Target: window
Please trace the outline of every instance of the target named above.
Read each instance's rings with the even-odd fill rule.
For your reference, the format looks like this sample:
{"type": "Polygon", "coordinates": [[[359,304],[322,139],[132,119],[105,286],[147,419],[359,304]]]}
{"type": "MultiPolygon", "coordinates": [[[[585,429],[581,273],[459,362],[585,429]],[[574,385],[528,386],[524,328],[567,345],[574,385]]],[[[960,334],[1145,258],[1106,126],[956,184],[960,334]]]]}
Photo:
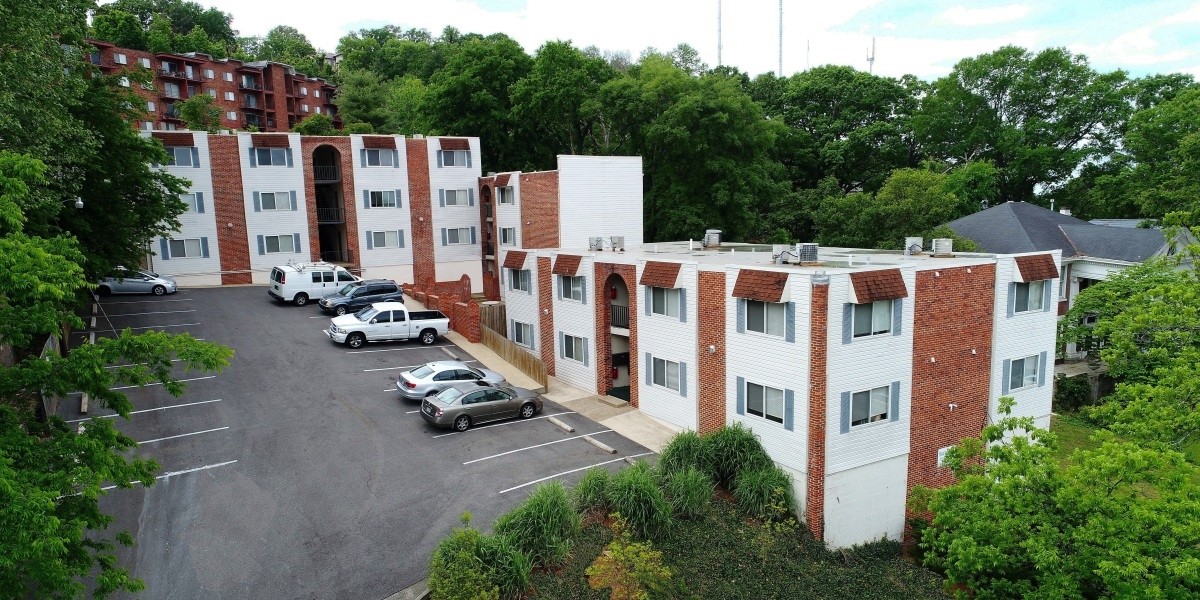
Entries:
{"type": "Polygon", "coordinates": [[[653,358],[652,363],[652,381],[654,385],[665,387],[678,392],[680,388],[680,382],[679,363],[657,358],[653,358]]]}
{"type": "Polygon", "coordinates": [[[463,150],[442,150],[441,153],[443,166],[469,166],[469,151],[463,150]]]}
{"type": "Polygon", "coordinates": [[[307,96],[308,92],[307,88],[301,85],[300,90],[300,95],[303,96],[307,96]]]}
{"type": "Polygon", "coordinates": [[[187,212],[194,213],[203,213],[203,206],[198,201],[198,197],[196,193],[179,194],[180,199],[187,204],[187,212]]]}
{"type": "Polygon", "coordinates": [[[496,189],[497,196],[499,204],[508,204],[510,205],[515,204],[515,195],[511,186],[504,186],[496,189]]]}
{"type": "Polygon", "coordinates": [[[213,70],[211,69],[204,69],[203,73],[205,78],[208,79],[213,79],[215,75],[213,70]]]}
{"type": "Polygon", "coordinates": [[[784,420],[784,390],[753,383],[747,382],[745,391],[746,397],[746,413],[764,418],[770,421],[782,424],[784,420]]]}
{"type": "Polygon", "coordinates": [[[287,166],[287,148],[255,148],[257,163],[260,166],[287,166]]]}
{"type": "Polygon", "coordinates": [[[153,128],[154,123],[151,121],[145,121],[141,122],[141,129],[144,130],[152,130],[153,128]]]}
{"type": "Polygon", "coordinates": [[[365,149],[366,162],[366,166],[392,166],[394,162],[394,157],[395,151],[388,149],[365,149]]]}
{"type": "Polygon", "coordinates": [[[254,94],[246,93],[243,96],[244,106],[251,108],[258,108],[257,98],[254,94]]]}
{"type": "Polygon", "coordinates": [[[151,68],[151,62],[149,58],[143,58],[139,58],[139,63],[142,67],[147,69],[151,68]]]}
{"type": "Polygon", "coordinates": [[[314,89],[313,93],[314,97],[319,98],[320,98],[320,90],[314,89]]]}
{"type": "Polygon", "coordinates": [[[1045,279],[1036,281],[1015,284],[1015,300],[1014,313],[1042,311],[1043,307],[1045,279]]]}
{"type": "Polygon", "coordinates": [[[576,276],[559,276],[560,280],[560,298],[566,300],[572,300],[582,302],[583,298],[584,277],[576,276]]]}
{"type": "Polygon", "coordinates": [[[290,192],[265,192],[260,194],[260,202],[262,210],[291,210],[290,192]]]}
{"type": "Polygon", "coordinates": [[[586,363],[586,339],[584,338],[563,334],[563,356],[566,358],[586,363]]]}
{"type": "Polygon", "coordinates": [[[888,419],[889,391],[888,385],[869,390],[853,393],[851,399],[851,427],[879,421],[884,421],[888,419]]]}
{"type": "Polygon", "coordinates": [[[233,111],[227,111],[226,116],[227,120],[232,121],[237,121],[238,119],[237,112],[233,111]]]}
{"type": "Polygon", "coordinates": [[[164,96],[171,98],[181,98],[180,88],[178,84],[169,82],[164,82],[163,87],[163,92],[164,96]]]}
{"type": "Polygon", "coordinates": [[[226,101],[231,101],[229,102],[235,101],[236,96],[234,92],[230,91],[226,91],[224,95],[226,101]]]}
{"type": "Polygon", "coordinates": [[[233,74],[228,72],[227,72],[223,74],[224,76],[224,80],[228,82],[232,82],[233,80],[233,74]]]}
{"type": "Polygon", "coordinates": [[[515,269],[509,269],[509,290],[522,291],[527,293],[531,293],[531,270],[515,269]]]}
{"type": "Polygon", "coordinates": [[[147,101],[146,104],[146,110],[149,112],[154,112],[156,111],[156,107],[154,102],[152,101],[147,101]]]}
{"type": "Polygon", "coordinates": [[[938,450],[937,457],[937,467],[943,467],[947,466],[946,463],[947,454],[952,447],[943,447],[938,450]]]}
{"type": "Polygon", "coordinates": [[[192,155],[192,147],[167,147],[168,159],[167,164],[178,166],[193,166],[192,155]]]}
{"type": "Polygon", "coordinates": [[[302,104],[301,109],[302,107],[302,112],[307,113],[309,112],[309,105],[305,104],[302,104]]]}
{"type": "Polygon", "coordinates": [[[396,193],[391,189],[386,191],[373,191],[369,192],[369,196],[370,200],[369,204],[370,208],[394,208],[397,206],[396,199],[396,193]]]}
{"type": "Polygon", "coordinates": [[[123,65],[127,64],[127,55],[123,53],[114,53],[114,62],[117,64],[123,65]]]}
{"type": "Polygon", "coordinates": [[[246,88],[257,89],[256,80],[253,76],[249,75],[242,75],[241,86],[246,88]]]}
{"type": "Polygon", "coordinates": [[[317,114],[319,114],[323,111],[322,110],[320,106],[318,106],[314,108],[314,109],[317,114]]]}
{"type": "Polygon", "coordinates": [[[334,282],[334,275],[332,271],[326,271],[322,272],[318,271],[314,271],[312,274],[312,283],[330,283],[334,282]]]}
{"type": "Polygon", "coordinates": [[[123,87],[130,87],[130,82],[128,78],[126,77],[121,77],[119,80],[119,85],[123,87]]]}
{"type": "Polygon", "coordinates": [[[217,94],[217,90],[211,88],[207,90],[206,89],[207,94],[212,98],[216,98],[217,94]]]}
{"type": "Polygon", "coordinates": [[[1033,387],[1038,385],[1039,377],[1039,356],[1032,355],[1021,359],[1012,360],[1011,363],[1009,385],[1009,392],[1027,387],[1033,387]]]}
{"type": "Polygon", "coordinates": [[[532,325],[527,323],[514,322],[512,334],[514,342],[527,348],[532,348],[533,344],[532,325]]]}
{"type": "Polygon", "coordinates": [[[773,336],[783,337],[785,333],[785,305],[781,303],[772,303],[750,300],[746,300],[746,330],[773,336]]]}
{"type": "Polygon", "coordinates": [[[500,229],[500,241],[501,245],[511,246],[516,244],[516,227],[504,227],[500,229]]]}
{"type": "Polygon", "coordinates": [[[202,247],[200,238],[192,238],[190,239],[173,239],[169,240],[170,256],[171,259],[180,258],[189,258],[200,257],[202,253],[202,247]]]}
{"type": "Polygon", "coordinates": [[[459,244],[472,244],[471,228],[466,227],[462,228],[453,228],[445,229],[446,244],[450,245],[459,244]]]}
{"type": "MultiPolygon", "coordinates": [[[[173,131],[178,129],[175,123],[161,123],[163,130],[173,131]]],[[[169,112],[168,110],[168,114],[170,114],[169,112]]]]}
{"type": "Polygon", "coordinates": [[[853,337],[857,338],[891,332],[893,313],[892,300],[881,300],[870,303],[854,305],[853,316],[853,337]]]}
{"type": "Polygon", "coordinates": [[[293,243],[293,235],[269,235],[264,237],[265,247],[265,253],[293,253],[296,251],[293,243]]]}
{"type": "Polygon", "coordinates": [[[679,289],[673,288],[667,288],[651,287],[651,313],[657,315],[670,316],[668,317],[679,318],[680,293],[679,289]]]}
{"type": "Polygon", "coordinates": [[[394,248],[399,247],[399,243],[400,239],[398,230],[393,230],[389,231],[376,231],[372,232],[372,242],[373,248],[394,248]]]}
{"type": "Polygon", "coordinates": [[[445,206],[469,206],[471,203],[470,192],[464,188],[459,190],[444,190],[445,200],[445,206]]]}

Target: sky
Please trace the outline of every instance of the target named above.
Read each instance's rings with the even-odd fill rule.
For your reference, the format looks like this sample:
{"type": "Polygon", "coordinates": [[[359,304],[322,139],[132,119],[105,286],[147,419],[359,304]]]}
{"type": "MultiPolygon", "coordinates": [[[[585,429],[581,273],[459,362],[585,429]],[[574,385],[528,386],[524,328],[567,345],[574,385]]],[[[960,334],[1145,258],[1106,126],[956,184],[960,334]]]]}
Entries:
{"type": "MultiPolygon", "coordinates": [[[[782,0],[782,72],[786,75],[824,64],[842,64],[888,76],[911,74],[927,80],[946,74],[958,60],[1012,44],[1033,50],[1059,46],[1087,56],[1098,71],[1124,70],[1135,76],[1157,73],[1186,72],[1200,77],[1200,0],[1045,0],[1021,2],[978,0],[782,0]],[[874,63],[867,62],[874,41],[874,63]]],[[[570,40],[578,49],[594,45],[602,50],[627,51],[634,61],[647,46],[666,51],[683,42],[693,46],[707,65],[727,64],[752,75],[777,71],[780,63],[780,0],[724,0],[721,4],[721,49],[718,53],[718,0],[362,0],[262,2],[240,0],[197,0],[233,15],[233,27],[243,35],[262,35],[276,25],[291,25],[303,33],[319,48],[334,51],[341,36],[360,29],[388,25],[429,30],[435,37],[448,25],[466,33],[506,33],[533,55],[545,41],[570,40]]]]}

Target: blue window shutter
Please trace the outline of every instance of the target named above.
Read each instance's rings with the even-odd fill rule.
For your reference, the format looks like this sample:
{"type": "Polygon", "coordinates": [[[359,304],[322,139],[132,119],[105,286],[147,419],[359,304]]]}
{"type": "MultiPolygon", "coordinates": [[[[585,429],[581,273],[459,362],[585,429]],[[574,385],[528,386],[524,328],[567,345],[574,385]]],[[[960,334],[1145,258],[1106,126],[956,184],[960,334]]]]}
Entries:
{"type": "Polygon", "coordinates": [[[736,378],[736,413],[739,415],[745,415],[745,379],[740,376],[736,378]]]}
{"type": "Polygon", "coordinates": [[[437,164],[437,168],[442,168],[444,163],[443,154],[443,150],[439,150],[436,152],[437,164]]]}
{"type": "Polygon", "coordinates": [[[466,166],[471,168],[472,164],[472,160],[471,153],[469,150],[465,152],[466,160],[466,166]]]}
{"type": "Polygon", "coordinates": [[[366,233],[366,250],[373,250],[373,233],[369,229],[366,233]]]}
{"type": "Polygon", "coordinates": [[[680,396],[687,397],[687,367],[686,363],[680,362],[678,364],[679,390],[680,396]]]}
{"type": "Polygon", "coordinates": [[[903,298],[898,298],[893,300],[893,312],[892,335],[895,336],[901,335],[903,315],[903,298]]]}
{"type": "Polygon", "coordinates": [[[263,235],[257,235],[258,255],[265,255],[265,241],[263,235]]]}
{"type": "Polygon", "coordinates": [[[477,244],[477,228],[473,226],[470,229],[470,236],[471,244],[477,244]]]}
{"type": "Polygon", "coordinates": [[[292,211],[298,211],[297,195],[296,190],[289,191],[290,203],[290,207],[292,211]]]}
{"type": "Polygon", "coordinates": [[[853,304],[848,303],[844,304],[842,324],[842,344],[850,344],[853,336],[853,328],[854,306],[853,304]]]}
{"type": "Polygon", "coordinates": [[[360,149],[360,167],[367,167],[367,149],[360,149]]]}
{"type": "Polygon", "coordinates": [[[398,241],[397,248],[406,248],[405,239],[405,234],[404,230],[397,230],[397,243],[398,241]]]}
{"type": "Polygon", "coordinates": [[[645,306],[644,313],[647,317],[651,315],[652,305],[652,286],[644,286],[645,292],[645,306]]]}
{"type": "Polygon", "coordinates": [[[403,204],[402,198],[403,194],[403,190],[401,189],[394,190],[395,196],[395,208],[402,208],[403,204]]]}
{"type": "Polygon", "coordinates": [[[786,389],[784,392],[784,428],[789,431],[794,431],[794,391],[790,389],[786,389]]]}
{"type": "Polygon", "coordinates": [[[893,381],[890,385],[890,397],[889,420],[892,421],[898,421],[900,416],[899,410],[900,386],[900,381],[893,381]]]}
{"type": "Polygon", "coordinates": [[[508,338],[511,340],[515,338],[516,329],[515,326],[515,319],[508,319],[508,338]]]}
{"type": "Polygon", "coordinates": [[[447,230],[446,228],[441,228],[441,233],[442,245],[447,247],[448,243],[447,230]]]}
{"type": "Polygon", "coordinates": [[[686,288],[679,288],[679,321],[683,323],[687,322],[686,288]]]}
{"type": "Polygon", "coordinates": [[[195,168],[200,168],[199,159],[199,152],[197,147],[191,147],[192,166],[195,168]]]}
{"type": "Polygon", "coordinates": [[[252,168],[257,168],[256,150],[253,146],[249,150],[249,166],[252,168]]]}
{"type": "Polygon", "coordinates": [[[294,247],[294,251],[299,254],[302,254],[300,233],[294,233],[293,236],[294,247]]]}
{"type": "Polygon", "coordinates": [[[286,148],[286,164],[288,168],[293,167],[293,152],[291,148],[286,148]]]}
{"type": "Polygon", "coordinates": [[[737,299],[736,312],[736,329],[738,333],[744,333],[746,329],[746,300],[741,298],[737,299]]]}
{"type": "Polygon", "coordinates": [[[565,359],[565,335],[562,331],[558,332],[559,352],[559,357],[565,359]]]}
{"type": "Polygon", "coordinates": [[[1015,313],[1016,282],[1010,282],[1008,288],[1008,294],[1007,317],[1012,317],[1015,313]]]}
{"type": "Polygon", "coordinates": [[[196,204],[196,213],[205,213],[204,196],[203,192],[195,192],[196,204]]]}
{"type": "Polygon", "coordinates": [[[370,191],[364,188],[363,193],[363,209],[370,209],[370,191]]]}
{"type": "Polygon", "coordinates": [[[645,381],[648,386],[653,384],[653,362],[652,355],[648,352],[644,354],[645,358],[645,381]]]}
{"type": "Polygon", "coordinates": [[[253,194],[253,198],[254,212],[261,212],[261,206],[260,193],[256,191],[253,194]]]}
{"type": "Polygon", "coordinates": [[[1003,361],[1002,372],[1002,395],[1007,395],[1010,390],[1011,360],[1007,359],[1003,361]]]}
{"type": "Polygon", "coordinates": [[[583,362],[585,366],[589,366],[589,341],[585,339],[583,345],[583,362]]]}
{"type": "Polygon", "coordinates": [[[441,207],[445,207],[445,190],[443,189],[439,189],[439,206],[441,207]]]}
{"type": "Polygon", "coordinates": [[[468,188],[468,206],[475,206],[474,195],[474,188],[468,188]]]}
{"type": "Polygon", "coordinates": [[[169,245],[167,238],[160,238],[160,255],[162,260],[170,260],[169,245]]]}
{"type": "Polygon", "coordinates": [[[785,341],[791,343],[795,342],[795,302],[789,302],[785,304],[785,341]]]}
{"type": "Polygon", "coordinates": [[[842,392],[840,400],[840,432],[844,434],[850,432],[851,420],[851,392],[842,392]]]}
{"type": "Polygon", "coordinates": [[[581,304],[587,304],[587,282],[586,278],[580,276],[581,288],[581,304]]]}
{"type": "Polygon", "coordinates": [[[393,157],[393,167],[397,169],[399,168],[399,153],[398,149],[392,151],[393,157]]]}
{"type": "Polygon", "coordinates": [[[1043,287],[1043,312],[1047,312],[1051,310],[1051,300],[1052,284],[1053,280],[1045,280],[1043,287]]]}
{"type": "Polygon", "coordinates": [[[204,258],[209,258],[210,256],[209,252],[208,239],[207,237],[200,237],[201,249],[201,256],[204,258]]]}
{"type": "Polygon", "coordinates": [[[1039,354],[1038,386],[1041,387],[1045,385],[1047,366],[1048,353],[1044,351],[1039,354]]]}

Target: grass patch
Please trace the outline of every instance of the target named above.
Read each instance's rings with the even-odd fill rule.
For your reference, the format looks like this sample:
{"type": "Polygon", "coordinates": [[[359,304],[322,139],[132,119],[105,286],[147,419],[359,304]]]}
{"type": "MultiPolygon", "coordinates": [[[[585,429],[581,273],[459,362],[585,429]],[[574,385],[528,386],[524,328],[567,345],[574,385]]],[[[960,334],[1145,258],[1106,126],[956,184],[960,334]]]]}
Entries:
{"type": "MultiPolygon", "coordinates": [[[[1089,438],[1095,432],[1102,428],[1073,413],[1052,415],[1050,431],[1054,433],[1060,443],[1055,455],[1061,467],[1072,465],[1071,454],[1076,450],[1090,450],[1098,448],[1099,444],[1089,438]]],[[[1191,480],[1193,484],[1200,485],[1200,439],[1181,449],[1193,469],[1191,480]]]]}
{"type": "Polygon", "coordinates": [[[539,566],[560,564],[568,554],[572,540],[580,530],[580,519],[568,492],[560,482],[539,485],[525,502],[498,518],[493,525],[496,535],[506,536],[532,560],[533,564],[539,566]]]}

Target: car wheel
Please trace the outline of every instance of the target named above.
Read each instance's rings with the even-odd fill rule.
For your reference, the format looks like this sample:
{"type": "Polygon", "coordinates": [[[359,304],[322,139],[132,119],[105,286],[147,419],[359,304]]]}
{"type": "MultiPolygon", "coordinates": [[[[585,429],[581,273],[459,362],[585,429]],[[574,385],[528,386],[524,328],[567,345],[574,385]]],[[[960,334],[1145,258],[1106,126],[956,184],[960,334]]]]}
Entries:
{"type": "Polygon", "coordinates": [[[423,330],[420,336],[420,342],[425,345],[432,345],[436,340],[436,335],[435,331],[431,329],[423,330]]]}
{"type": "Polygon", "coordinates": [[[152,293],[156,296],[161,296],[165,294],[166,290],[164,286],[160,285],[155,285],[152,289],[152,293]]]}
{"type": "Polygon", "coordinates": [[[100,296],[107,296],[111,294],[111,289],[107,286],[101,285],[97,291],[100,296]]]}
{"type": "Polygon", "coordinates": [[[309,299],[308,295],[304,293],[299,293],[294,297],[293,301],[296,306],[304,306],[308,303],[309,299]]]}
{"type": "Polygon", "coordinates": [[[470,428],[471,424],[471,420],[469,416],[465,415],[461,415],[454,420],[453,427],[456,431],[463,432],[470,428]]]}
{"type": "Polygon", "coordinates": [[[525,403],[521,408],[519,412],[520,418],[525,419],[531,418],[535,414],[536,410],[534,404],[530,403],[525,403]]]}
{"type": "Polygon", "coordinates": [[[353,333],[348,337],[346,341],[346,345],[352,348],[356,349],[361,347],[365,342],[365,336],[361,333],[353,333]]]}
{"type": "Polygon", "coordinates": [[[334,313],[339,316],[345,315],[347,311],[346,307],[343,305],[339,305],[334,309],[334,313]]]}

